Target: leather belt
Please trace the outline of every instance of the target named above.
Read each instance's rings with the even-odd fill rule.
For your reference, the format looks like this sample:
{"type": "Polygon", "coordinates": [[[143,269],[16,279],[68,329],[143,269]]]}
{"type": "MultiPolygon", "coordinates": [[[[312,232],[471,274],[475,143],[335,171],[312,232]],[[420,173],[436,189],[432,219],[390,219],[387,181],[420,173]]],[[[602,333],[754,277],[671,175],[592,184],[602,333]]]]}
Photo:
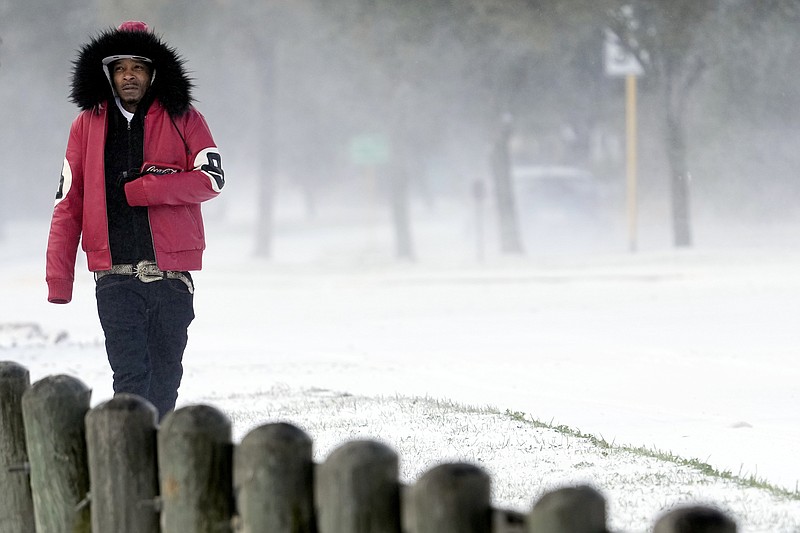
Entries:
{"type": "Polygon", "coordinates": [[[96,281],[107,275],[121,275],[134,276],[144,283],[148,283],[158,281],[165,279],[180,279],[187,287],[190,294],[193,294],[194,288],[192,281],[187,275],[179,271],[164,271],[160,270],[154,261],[145,260],[134,264],[123,264],[113,265],[110,270],[95,271],[94,276],[96,281]]]}

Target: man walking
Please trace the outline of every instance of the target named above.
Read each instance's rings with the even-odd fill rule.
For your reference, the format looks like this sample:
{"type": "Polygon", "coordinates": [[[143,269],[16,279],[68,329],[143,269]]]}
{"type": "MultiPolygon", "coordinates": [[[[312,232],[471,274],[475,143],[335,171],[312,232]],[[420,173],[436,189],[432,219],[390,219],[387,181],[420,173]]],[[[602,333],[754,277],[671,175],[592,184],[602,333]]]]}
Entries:
{"type": "Polygon", "coordinates": [[[129,21],[94,38],[80,50],[73,71],[71,98],[82,110],[71,126],[59,187],[57,192],[47,248],[46,275],[50,303],[69,303],[72,297],[78,242],[86,253],[89,270],[95,273],[97,305],[116,393],[132,393],[144,397],[157,407],[160,418],[174,408],[183,371],[182,360],[187,341],[187,329],[194,317],[193,304],[194,285],[190,271],[201,270],[205,241],[200,203],[217,196],[225,184],[220,155],[203,116],[192,106],[191,83],[183,68],[184,60],[141,22],[129,21]]]}

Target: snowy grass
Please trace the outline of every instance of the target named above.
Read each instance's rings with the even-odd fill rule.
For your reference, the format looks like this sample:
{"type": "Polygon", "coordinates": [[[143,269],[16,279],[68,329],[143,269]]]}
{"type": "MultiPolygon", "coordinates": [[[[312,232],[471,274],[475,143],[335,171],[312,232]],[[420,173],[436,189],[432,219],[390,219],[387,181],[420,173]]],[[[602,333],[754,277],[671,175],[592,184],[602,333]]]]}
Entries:
{"type": "MultiPolygon", "coordinates": [[[[796,246],[733,249],[541,256],[511,261],[490,256],[478,266],[457,253],[463,234],[420,231],[420,262],[414,265],[393,263],[388,245],[376,256],[373,227],[368,238],[330,227],[282,235],[276,241],[276,262],[253,260],[248,229],[213,226],[206,269],[195,277],[199,288],[179,405],[208,403],[229,414],[237,440],[258,425],[279,420],[295,424],[315,439],[315,460],[322,462],[333,449],[352,439],[378,439],[398,451],[403,482],[410,483],[439,462],[472,461],[492,475],[494,505],[525,512],[546,490],[587,483],[606,496],[611,531],[648,532],[656,518],[676,505],[705,504],[717,507],[737,521],[739,533],[800,533],[797,385],[799,381],[797,317],[800,313],[800,253],[796,246]]],[[[14,227],[0,249],[0,328],[0,357],[26,365],[33,381],[52,374],[70,374],[88,383],[95,404],[111,397],[111,378],[96,317],[92,280],[80,255],[74,300],[68,307],[46,304],[42,252],[47,224],[14,227]]]]}
{"type": "Polygon", "coordinates": [[[800,532],[800,494],[773,486],[762,480],[717,470],[700,460],[685,458],[653,448],[621,446],[577,429],[536,420],[520,412],[459,404],[448,400],[418,397],[365,397],[321,389],[297,390],[281,385],[259,393],[206,398],[202,401],[221,409],[231,420],[237,442],[252,429],[262,424],[281,421],[291,423],[308,433],[315,442],[314,460],[321,463],[337,447],[350,440],[371,439],[392,447],[399,454],[401,482],[410,484],[433,466],[448,462],[468,462],[478,465],[491,475],[493,500],[496,507],[526,512],[545,492],[566,486],[588,484],[600,491],[607,499],[610,529],[614,531],[647,532],[660,515],[678,506],[701,504],[720,509],[734,519],[742,532],[800,532]]]}
{"type": "MultiPolygon", "coordinates": [[[[600,449],[620,450],[674,464],[691,468],[707,476],[719,479],[729,480],[739,484],[744,487],[763,489],[778,497],[800,501],[800,485],[793,490],[790,490],[771,483],[765,478],[754,475],[745,476],[740,472],[736,474],[729,470],[721,470],[714,467],[710,464],[699,459],[688,459],[667,451],[661,450],[656,447],[617,445],[613,442],[609,443],[604,438],[582,432],[578,429],[561,424],[556,426],[551,422],[547,423],[529,417],[523,413],[509,410],[505,410],[503,414],[525,423],[542,428],[553,429],[567,435],[588,440],[600,449]]],[[[487,407],[488,411],[500,415],[500,411],[492,407],[487,407]]]]}
{"type": "MultiPolygon", "coordinates": [[[[649,447],[626,446],[564,424],[543,421],[517,410],[469,404],[426,396],[382,395],[360,395],[318,387],[305,388],[280,383],[273,385],[240,382],[237,392],[230,385],[208,390],[209,379],[192,375],[188,382],[207,385],[188,389],[182,405],[204,403],[222,410],[231,420],[235,442],[239,442],[253,427],[272,422],[288,422],[304,430],[314,440],[314,460],[320,463],[337,447],[353,439],[375,439],[393,448],[399,456],[401,482],[411,484],[429,469],[444,462],[469,462],[480,466],[491,476],[494,507],[526,512],[546,491],[582,484],[591,485],[606,497],[610,530],[620,532],[649,532],[658,516],[678,506],[702,504],[719,509],[735,520],[741,533],[797,533],[800,529],[800,495],[755,476],[744,476],[718,469],[704,461],[649,447]]],[[[29,322],[0,326],[0,358],[15,360],[31,369],[34,380],[53,373],[66,373],[87,381],[93,390],[94,405],[108,397],[108,377],[103,358],[102,344],[72,341],[29,322]]],[[[221,385],[230,381],[218,364],[196,371],[204,375],[213,372],[221,385]]],[[[236,375],[261,375],[265,372],[243,366],[236,375]]]]}

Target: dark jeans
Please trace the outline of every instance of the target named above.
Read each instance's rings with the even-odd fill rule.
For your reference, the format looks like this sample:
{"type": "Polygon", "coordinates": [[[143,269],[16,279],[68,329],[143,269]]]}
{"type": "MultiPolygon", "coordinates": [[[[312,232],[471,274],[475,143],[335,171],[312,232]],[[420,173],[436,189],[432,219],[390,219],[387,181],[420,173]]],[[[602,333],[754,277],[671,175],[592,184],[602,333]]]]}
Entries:
{"type": "Polygon", "coordinates": [[[146,283],[133,276],[119,275],[107,275],[97,281],[96,292],[99,318],[105,335],[108,358],[113,372],[113,387],[115,393],[132,393],[148,399],[158,410],[160,420],[168,412],[174,409],[183,372],[182,359],[187,342],[187,329],[194,317],[193,296],[183,282],[177,279],[167,279],[146,283]]]}

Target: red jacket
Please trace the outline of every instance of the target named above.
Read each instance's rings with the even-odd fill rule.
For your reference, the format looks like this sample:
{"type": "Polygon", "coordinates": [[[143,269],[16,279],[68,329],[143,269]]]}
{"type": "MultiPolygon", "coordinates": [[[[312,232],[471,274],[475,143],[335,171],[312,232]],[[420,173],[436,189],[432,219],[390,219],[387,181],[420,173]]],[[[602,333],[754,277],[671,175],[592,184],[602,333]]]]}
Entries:
{"type": "MultiPolygon", "coordinates": [[[[200,203],[218,195],[224,183],[219,153],[203,116],[192,106],[183,114],[172,119],[157,99],[150,107],[145,117],[144,146],[144,162],[176,167],[186,170],[168,174],[146,174],[145,168],[141,177],[125,185],[125,194],[131,206],[147,206],[156,260],[161,270],[201,270],[205,239],[200,203]]],[[[68,303],[72,297],[77,247],[80,240],[87,257],[89,271],[107,270],[112,266],[107,225],[104,161],[108,103],[81,112],[71,127],[60,185],[56,198],[47,247],[46,276],[49,291],[48,300],[55,303],[68,303]]]]}

